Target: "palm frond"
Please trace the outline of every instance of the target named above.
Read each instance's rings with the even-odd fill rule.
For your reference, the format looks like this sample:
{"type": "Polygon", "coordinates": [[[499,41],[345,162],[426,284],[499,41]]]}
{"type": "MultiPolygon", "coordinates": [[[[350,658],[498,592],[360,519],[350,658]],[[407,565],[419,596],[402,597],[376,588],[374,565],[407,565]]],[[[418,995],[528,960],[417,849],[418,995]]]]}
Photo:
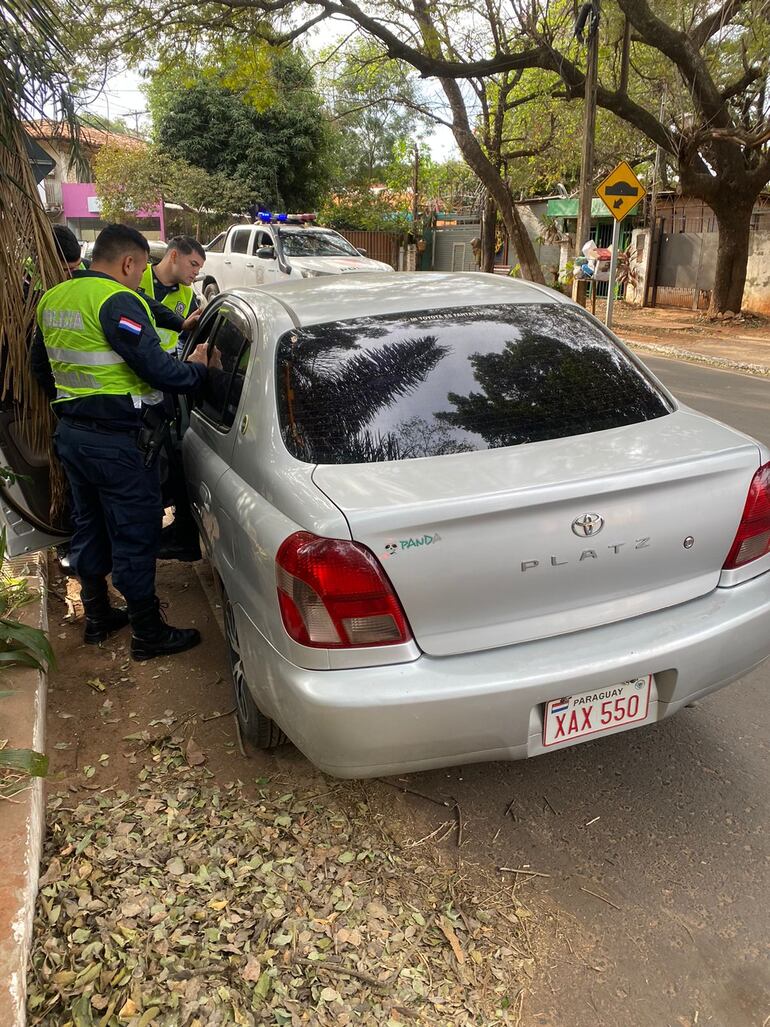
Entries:
{"type": "Polygon", "coordinates": [[[44,754],[28,749],[0,749],[0,768],[25,773],[31,776],[42,777],[46,776],[48,769],[48,757],[44,754]]]}

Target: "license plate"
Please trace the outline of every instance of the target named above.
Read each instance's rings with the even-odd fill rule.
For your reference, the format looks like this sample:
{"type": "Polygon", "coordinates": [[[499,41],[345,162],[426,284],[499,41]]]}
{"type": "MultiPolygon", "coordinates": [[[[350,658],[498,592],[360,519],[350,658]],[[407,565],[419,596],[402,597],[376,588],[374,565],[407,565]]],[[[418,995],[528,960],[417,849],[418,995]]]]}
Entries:
{"type": "Polygon", "coordinates": [[[550,701],[546,705],[543,735],[543,746],[550,746],[597,734],[644,720],[648,714],[652,676],[648,675],[620,684],[550,701]]]}

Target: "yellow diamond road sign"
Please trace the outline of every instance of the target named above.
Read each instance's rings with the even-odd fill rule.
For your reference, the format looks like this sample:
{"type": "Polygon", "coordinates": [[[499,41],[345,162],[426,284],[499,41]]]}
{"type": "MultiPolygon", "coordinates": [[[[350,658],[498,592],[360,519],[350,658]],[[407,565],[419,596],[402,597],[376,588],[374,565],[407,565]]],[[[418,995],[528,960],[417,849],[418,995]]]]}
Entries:
{"type": "Polygon", "coordinates": [[[621,221],[641,200],[645,196],[646,191],[628,164],[624,160],[609,174],[597,188],[597,194],[604,202],[616,220],[621,221]]]}

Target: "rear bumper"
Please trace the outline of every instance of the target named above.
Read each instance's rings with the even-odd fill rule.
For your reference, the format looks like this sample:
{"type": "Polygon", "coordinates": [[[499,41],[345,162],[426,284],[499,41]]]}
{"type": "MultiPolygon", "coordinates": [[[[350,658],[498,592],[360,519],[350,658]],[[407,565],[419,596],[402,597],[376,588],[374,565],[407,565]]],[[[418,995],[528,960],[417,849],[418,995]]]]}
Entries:
{"type": "Polygon", "coordinates": [[[319,671],[300,668],[287,661],[264,638],[243,612],[239,610],[239,631],[248,678],[260,709],[275,719],[310,760],[327,773],[344,778],[389,775],[464,763],[525,758],[542,753],[542,706],[547,700],[600,688],[652,673],[655,684],[646,725],[663,719],[687,704],[741,677],[770,655],[770,572],[733,588],[718,588],[706,597],[635,619],[569,635],[477,653],[439,658],[421,656],[412,663],[350,670],[319,671]]]}

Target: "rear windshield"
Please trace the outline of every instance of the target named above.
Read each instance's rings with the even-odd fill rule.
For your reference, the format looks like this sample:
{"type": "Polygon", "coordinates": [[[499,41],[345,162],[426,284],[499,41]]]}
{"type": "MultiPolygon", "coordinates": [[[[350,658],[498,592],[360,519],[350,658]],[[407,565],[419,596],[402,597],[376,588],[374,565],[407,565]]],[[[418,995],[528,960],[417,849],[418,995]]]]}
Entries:
{"type": "Polygon", "coordinates": [[[556,303],[488,306],[362,318],[295,329],[280,338],[277,350],[277,401],[282,436],[289,451],[300,460],[324,465],[408,459],[503,447],[599,431],[664,416],[672,409],[658,389],[583,312],[556,303]]]}

